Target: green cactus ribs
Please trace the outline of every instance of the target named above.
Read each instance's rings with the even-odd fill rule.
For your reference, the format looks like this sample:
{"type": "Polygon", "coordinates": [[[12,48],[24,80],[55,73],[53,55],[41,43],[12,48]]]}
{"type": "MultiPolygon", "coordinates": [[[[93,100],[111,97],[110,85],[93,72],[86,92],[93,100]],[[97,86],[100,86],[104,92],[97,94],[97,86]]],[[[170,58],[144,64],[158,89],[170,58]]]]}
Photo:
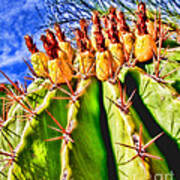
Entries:
{"type": "MultiPolygon", "coordinates": [[[[173,163],[177,158],[175,157],[179,157],[179,143],[176,139],[172,137],[171,139],[172,133],[167,133],[167,129],[173,128],[172,123],[173,125],[173,119],[171,118],[165,118],[165,116],[161,117],[162,118],[166,120],[166,122],[162,127],[162,123],[158,123],[162,121],[162,120],[157,121],[157,117],[154,116],[154,114],[144,102],[144,98],[150,98],[148,97],[143,97],[142,94],[138,94],[140,93],[139,88],[137,85],[136,80],[133,78],[137,76],[133,76],[129,75],[126,78],[126,82],[128,85],[127,91],[129,95],[131,94],[135,87],[136,88],[138,89],[138,90],[133,100],[133,106],[147,128],[149,133],[152,135],[150,136],[154,136],[159,132],[166,132],[161,139],[157,141],[157,145],[161,152],[163,153],[167,160],[168,166],[172,172],[176,175],[178,175],[177,168],[178,170],[177,164],[173,163]],[[169,120],[170,122],[171,123],[167,123],[169,120]],[[165,144],[162,142],[166,142],[165,144]],[[167,146],[169,147],[167,150],[167,146]],[[175,156],[171,156],[174,155],[175,153],[175,156]]],[[[150,97],[153,94],[149,94],[150,97]]],[[[178,118],[176,118],[176,121],[178,121],[178,118]]]]}

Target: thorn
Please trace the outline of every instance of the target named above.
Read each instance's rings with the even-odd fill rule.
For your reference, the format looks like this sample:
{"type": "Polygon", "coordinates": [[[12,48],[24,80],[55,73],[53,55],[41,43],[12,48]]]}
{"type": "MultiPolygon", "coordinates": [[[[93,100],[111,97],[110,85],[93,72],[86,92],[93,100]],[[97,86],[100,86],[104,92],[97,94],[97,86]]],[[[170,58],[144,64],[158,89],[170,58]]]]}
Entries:
{"type": "Polygon", "coordinates": [[[136,155],[131,158],[131,159],[126,162],[120,164],[122,165],[126,164],[130,162],[136,158],[138,157],[141,158],[144,168],[145,170],[145,165],[144,160],[146,157],[159,160],[162,160],[162,158],[148,153],[145,151],[147,147],[148,147],[164,134],[164,132],[161,133],[156,136],[146,144],[143,147],[142,142],[142,125],[141,123],[139,130],[139,139],[137,138],[133,139],[134,141],[135,146],[132,146],[120,143],[116,143],[116,144],[132,149],[136,151],[136,155]]]}
{"type": "Polygon", "coordinates": [[[33,76],[37,77],[37,75],[34,70],[30,65],[28,62],[29,61],[27,61],[24,59],[23,58],[24,63],[25,63],[32,74],[33,76]]]}
{"type": "Polygon", "coordinates": [[[3,75],[12,85],[20,94],[23,94],[22,90],[7,76],[4,72],[0,70],[0,71],[3,75]]]}
{"type": "Polygon", "coordinates": [[[47,113],[56,124],[62,131],[64,134],[66,132],[64,128],[62,126],[54,117],[47,109],[45,110],[47,113]]]}
{"type": "Polygon", "coordinates": [[[64,137],[62,136],[57,137],[44,140],[46,141],[49,142],[51,141],[54,141],[64,139],[64,137]]]}

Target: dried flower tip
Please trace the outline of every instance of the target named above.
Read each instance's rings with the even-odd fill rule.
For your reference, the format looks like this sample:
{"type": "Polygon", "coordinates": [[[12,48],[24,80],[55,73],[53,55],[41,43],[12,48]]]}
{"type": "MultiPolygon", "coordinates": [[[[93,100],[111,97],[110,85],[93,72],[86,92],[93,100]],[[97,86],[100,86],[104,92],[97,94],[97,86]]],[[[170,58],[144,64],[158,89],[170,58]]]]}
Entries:
{"type": "Polygon", "coordinates": [[[62,33],[62,31],[59,24],[57,23],[55,23],[54,26],[54,30],[56,31],[56,35],[59,41],[61,42],[65,41],[65,35],[63,31],[62,33]]]}
{"type": "Polygon", "coordinates": [[[138,5],[138,9],[139,13],[140,11],[144,13],[146,12],[146,4],[145,3],[141,1],[138,5]]]}
{"type": "Polygon", "coordinates": [[[54,34],[51,30],[48,29],[44,31],[46,31],[47,40],[53,47],[57,47],[58,45],[56,38],[54,34]]]}
{"type": "Polygon", "coordinates": [[[39,51],[36,46],[33,42],[33,40],[31,36],[27,35],[24,36],[24,37],[26,45],[29,51],[33,54],[39,51]]]}
{"type": "Polygon", "coordinates": [[[93,11],[92,18],[91,17],[93,24],[101,25],[99,24],[101,24],[98,11],[93,11]]]}

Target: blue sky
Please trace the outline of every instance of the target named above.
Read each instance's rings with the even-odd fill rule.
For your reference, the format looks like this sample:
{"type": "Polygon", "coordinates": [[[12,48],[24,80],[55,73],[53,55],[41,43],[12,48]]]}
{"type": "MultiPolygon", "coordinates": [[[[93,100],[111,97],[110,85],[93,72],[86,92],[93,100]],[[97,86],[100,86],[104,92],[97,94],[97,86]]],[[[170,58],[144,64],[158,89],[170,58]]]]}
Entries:
{"type": "MultiPolygon", "coordinates": [[[[13,80],[20,80],[22,81],[24,76],[27,75],[28,70],[26,66],[23,61],[23,59],[30,59],[30,54],[27,49],[25,45],[24,38],[23,38],[25,34],[29,34],[33,35],[39,45],[40,41],[39,40],[39,35],[41,32],[38,28],[38,24],[42,23],[40,17],[39,17],[35,7],[36,3],[40,9],[42,6],[43,0],[1,0],[0,13],[0,69],[7,73],[8,76],[13,80]]],[[[6,82],[5,78],[0,74],[0,83],[6,82]]]]}

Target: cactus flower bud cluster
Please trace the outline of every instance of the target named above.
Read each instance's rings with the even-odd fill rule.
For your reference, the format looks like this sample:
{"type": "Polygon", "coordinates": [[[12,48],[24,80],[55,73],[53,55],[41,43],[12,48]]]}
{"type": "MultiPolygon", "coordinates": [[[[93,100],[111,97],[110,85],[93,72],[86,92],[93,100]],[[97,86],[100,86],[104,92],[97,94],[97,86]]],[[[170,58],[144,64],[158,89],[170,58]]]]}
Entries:
{"type": "Polygon", "coordinates": [[[101,17],[97,11],[93,11],[92,16],[92,24],[91,31],[88,33],[88,28],[89,22],[84,19],[79,20],[80,28],[75,28],[74,32],[77,45],[77,51],[72,47],[70,42],[66,40],[65,34],[57,23],[54,24],[54,30],[46,29],[46,35],[41,35],[40,39],[43,43],[45,52],[39,52],[31,37],[27,35],[25,37],[27,47],[32,54],[32,64],[37,75],[41,77],[49,77],[56,84],[65,83],[67,78],[70,82],[75,73],[74,64],[78,64],[78,71],[81,75],[81,77],[88,77],[91,75],[95,75],[99,80],[104,81],[109,79],[128,61],[130,56],[133,56],[138,62],[146,62],[153,58],[153,56],[157,54],[157,49],[154,38],[154,31],[155,30],[148,28],[149,21],[146,15],[146,8],[144,3],[139,3],[137,13],[136,29],[134,34],[127,24],[125,18],[124,13],[119,11],[115,7],[110,7],[108,13],[101,17]]]}

